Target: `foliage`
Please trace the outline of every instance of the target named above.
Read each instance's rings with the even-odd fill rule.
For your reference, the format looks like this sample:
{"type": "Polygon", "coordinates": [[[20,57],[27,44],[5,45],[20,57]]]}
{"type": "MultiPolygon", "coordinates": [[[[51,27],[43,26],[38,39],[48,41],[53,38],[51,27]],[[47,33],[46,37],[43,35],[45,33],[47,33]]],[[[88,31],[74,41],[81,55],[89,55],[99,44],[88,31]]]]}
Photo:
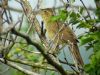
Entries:
{"type": "MultiPolygon", "coordinates": [[[[85,33],[81,35],[77,38],[80,40],[80,46],[88,45],[84,47],[86,47],[86,50],[91,50],[92,48],[94,53],[90,55],[90,63],[85,65],[85,67],[84,67],[86,72],[90,75],[100,75],[100,30],[93,25],[99,22],[98,21],[100,22],[98,17],[98,19],[92,19],[88,16],[87,15],[86,18],[84,15],[82,15],[83,11],[84,13],[83,8],[79,8],[79,12],[77,12],[70,10],[72,11],[61,10],[59,11],[59,15],[55,16],[52,17],[52,20],[57,21],[57,20],[65,22],[66,21],[68,22],[69,19],[69,24],[76,25],[76,27],[80,29],[81,28],[88,30],[87,32],[83,32],[85,33]],[[81,17],[85,17],[84,19],[81,17]]],[[[100,17],[100,14],[95,13],[97,14],[97,16],[99,15],[100,17]]]]}

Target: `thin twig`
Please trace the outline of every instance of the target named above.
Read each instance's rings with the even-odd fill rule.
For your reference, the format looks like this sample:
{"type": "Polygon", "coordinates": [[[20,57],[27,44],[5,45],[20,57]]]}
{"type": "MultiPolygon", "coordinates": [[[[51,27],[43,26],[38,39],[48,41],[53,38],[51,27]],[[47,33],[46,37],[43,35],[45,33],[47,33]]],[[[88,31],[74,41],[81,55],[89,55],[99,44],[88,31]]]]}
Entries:
{"type": "MultiPolygon", "coordinates": [[[[77,73],[77,72],[70,63],[70,66],[69,63],[66,57],[66,53],[65,55],[66,51],[65,53],[63,49],[64,58],[67,64],[67,66],[68,64],[70,68],[77,73]]],[[[75,66],[74,65],[74,67],[75,67],[75,66]]]]}
{"type": "Polygon", "coordinates": [[[92,19],[89,12],[87,8],[82,0],[80,0],[86,10],[88,15],[90,18],[91,19],[92,19]]]}
{"type": "Polygon", "coordinates": [[[0,39],[4,39],[11,42],[16,43],[22,44],[26,44],[28,43],[21,42],[17,42],[17,41],[6,38],[0,37],[0,39]]]}
{"type": "MultiPolygon", "coordinates": [[[[9,66],[22,72],[29,75],[41,75],[34,72],[32,72],[23,68],[12,62],[8,61],[7,61],[6,65],[8,65],[9,66]]],[[[0,58],[0,62],[1,62],[5,64],[4,60],[0,58]]]]}

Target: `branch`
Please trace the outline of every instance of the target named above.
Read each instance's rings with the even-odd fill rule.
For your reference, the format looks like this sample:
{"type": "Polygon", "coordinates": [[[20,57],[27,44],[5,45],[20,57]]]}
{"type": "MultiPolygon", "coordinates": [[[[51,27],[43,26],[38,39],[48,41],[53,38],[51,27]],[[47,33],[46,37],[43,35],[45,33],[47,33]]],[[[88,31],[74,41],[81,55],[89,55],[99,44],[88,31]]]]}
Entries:
{"type": "Polygon", "coordinates": [[[98,0],[94,0],[97,8],[100,8],[100,1],[98,0]]]}
{"type": "Polygon", "coordinates": [[[62,75],[67,75],[66,71],[64,70],[60,63],[59,63],[55,60],[46,52],[44,51],[47,51],[44,47],[35,42],[30,39],[30,37],[21,33],[20,33],[14,29],[12,29],[12,33],[25,39],[29,45],[32,45],[36,47],[46,59],[48,62],[50,64],[56,68],[62,75]]]}
{"type": "Polygon", "coordinates": [[[6,59],[12,62],[16,62],[17,63],[26,65],[36,68],[45,69],[53,71],[58,71],[53,68],[49,67],[48,67],[39,63],[36,63],[24,61],[22,60],[23,61],[19,60],[18,60],[6,59]]]}
{"type": "MultiPolygon", "coordinates": [[[[22,9],[18,9],[10,6],[9,5],[7,10],[10,10],[15,12],[22,13],[24,11],[22,9]]],[[[78,9],[80,7],[84,9],[85,9],[83,6],[73,5],[69,8],[74,8],[78,9]]],[[[62,6],[54,7],[53,8],[57,9],[66,7],[63,5],[62,6]]],[[[95,8],[89,7],[87,7],[88,10],[95,11],[95,8]]],[[[69,5],[71,4],[65,3],[69,5]]],[[[1,7],[1,3],[0,5],[1,7]]]]}
{"type": "MultiPolygon", "coordinates": [[[[7,61],[6,65],[7,65],[14,68],[15,69],[16,69],[26,74],[31,75],[41,75],[34,72],[32,72],[21,67],[12,62],[8,61],[7,61]]],[[[0,62],[4,63],[5,64],[4,60],[0,58],[0,62]]]]}
{"type": "Polygon", "coordinates": [[[82,0],[80,0],[84,7],[87,12],[88,15],[91,20],[91,16],[87,8],[82,0]]]}

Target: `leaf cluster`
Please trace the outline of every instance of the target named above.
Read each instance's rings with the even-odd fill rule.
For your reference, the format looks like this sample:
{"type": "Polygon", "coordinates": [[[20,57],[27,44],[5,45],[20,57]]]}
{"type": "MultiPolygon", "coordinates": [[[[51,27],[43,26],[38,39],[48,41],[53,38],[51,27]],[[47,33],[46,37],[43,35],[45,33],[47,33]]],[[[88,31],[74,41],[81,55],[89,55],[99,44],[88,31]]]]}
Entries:
{"type": "MultiPolygon", "coordinates": [[[[72,25],[76,25],[76,27],[80,29],[81,28],[88,30],[86,31],[88,32],[83,32],[85,33],[78,37],[80,38],[78,38],[80,41],[80,46],[85,46],[86,50],[90,50],[93,49],[93,54],[90,55],[90,63],[85,65],[85,71],[90,75],[100,75],[100,30],[98,30],[95,26],[96,23],[100,22],[99,18],[95,19],[91,19],[88,15],[84,16],[83,14],[84,12],[83,8],[79,8],[78,12],[72,11],[73,10],[69,11],[65,10],[66,9],[62,10],[59,10],[59,15],[53,16],[52,19],[51,17],[52,21],[62,21],[66,23],[67,21],[67,23],[72,25]]],[[[99,12],[98,10],[96,13],[97,15],[98,17],[99,13],[98,15],[97,12],[99,12]]]]}

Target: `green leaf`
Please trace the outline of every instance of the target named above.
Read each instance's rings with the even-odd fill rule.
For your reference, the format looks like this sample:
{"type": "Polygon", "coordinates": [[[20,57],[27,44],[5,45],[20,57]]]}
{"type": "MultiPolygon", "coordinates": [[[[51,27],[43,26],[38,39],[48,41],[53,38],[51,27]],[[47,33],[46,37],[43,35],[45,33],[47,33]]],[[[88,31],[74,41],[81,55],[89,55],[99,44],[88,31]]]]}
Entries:
{"type": "Polygon", "coordinates": [[[98,41],[98,42],[94,44],[94,51],[96,52],[100,50],[100,41],[98,41]]]}
{"type": "Polygon", "coordinates": [[[55,75],[55,72],[52,72],[51,75],[55,75]]]}
{"type": "Polygon", "coordinates": [[[77,17],[76,13],[72,11],[70,14],[70,17],[76,18],[77,17]]]}
{"type": "Polygon", "coordinates": [[[30,61],[38,62],[39,58],[38,56],[31,54],[26,54],[25,57],[30,61]],[[38,58],[38,59],[37,60],[37,58],[38,58]]]}
{"type": "Polygon", "coordinates": [[[92,68],[90,64],[86,64],[85,66],[85,70],[88,74],[92,69],[92,68]]]}
{"type": "Polygon", "coordinates": [[[53,22],[58,20],[61,21],[65,21],[68,15],[68,12],[65,10],[59,10],[59,15],[55,16],[52,16],[50,20],[52,22],[53,20],[53,22]]]}
{"type": "Polygon", "coordinates": [[[74,3],[75,1],[76,0],[71,0],[71,3],[74,3]]]}
{"type": "Polygon", "coordinates": [[[86,50],[88,50],[93,47],[90,45],[86,46],[85,45],[86,50]]]}
{"type": "Polygon", "coordinates": [[[80,22],[80,18],[79,20],[80,16],[80,14],[78,13],[76,13],[72,11],[72,12],[69,13],[70,20],[70,24],[71,23],[74,25],[80,22]]]}
{"type": "Polygon", "coordinates": [[[91,26],[97,21],[93,19],[88,19],[87,21],[90,25],[91,23],[91,26]]]}
{"type": "Polygon", "coordinates": [[[85,65],[85,70],[88,74],[89,72],[89,75],[100,75],[100,51],[95,52],[93,55],[92,55],[90,60],[90,64],[85,65]]]}
{"type": "Polygon", "coordinates": [[[74,18],[70,18],[70,23],[72,23],[74,25],[79,23],[79,21],[76,17],[76,19],[74,18]]]}
{"type": "Polygon", "coordinates": [[[59,20],[61,21],[65,21],[67,19],[68,15],[68,11],[64,10],[59,10],[59,20]]]}
{"type": "Polygon", "coordinates": [[[81,46],[86,44],[94,40],[91,36],[87,35],[86,35],[80,38],[80,44],[81,46]]]}
{"type": "Polygon", "coordinates": [[[95,31],[97,32],[94,32],[90,35],[96,40],[100,40],[100,31],[95,31]]]}
{"type": "Polygon", "coordinates": [[[79,7],[79,11],[81,15],[82,14],[84,10],[84,8],[83,7],[79,7]]]}
{"type": "Polygon", "coordinates": [[[92,28],[92,25],[89,24],[83,21],[80,21],[79,26],[78,24],[77,28],[90,28],[88,29],[92,28]]]}
{"type": "MultiPolygon", "coordinates": [[[[92,41],[94,41],[98,40],[96,41],[100,40],[100,32],[98,31],[96,32],[91,32],[88,34],[83,35],[79,37],[80,41],[80,45],[83,45],[88,43],[92,41]]],[[[97,46],[97,45],[96,44],[96,46],[97,46]]]]}
{"type": "Polygon", "coordinates": [[[60,16],[52,16],[50,20],[52,22],[56,21],[60,19],[60,16]]]}

